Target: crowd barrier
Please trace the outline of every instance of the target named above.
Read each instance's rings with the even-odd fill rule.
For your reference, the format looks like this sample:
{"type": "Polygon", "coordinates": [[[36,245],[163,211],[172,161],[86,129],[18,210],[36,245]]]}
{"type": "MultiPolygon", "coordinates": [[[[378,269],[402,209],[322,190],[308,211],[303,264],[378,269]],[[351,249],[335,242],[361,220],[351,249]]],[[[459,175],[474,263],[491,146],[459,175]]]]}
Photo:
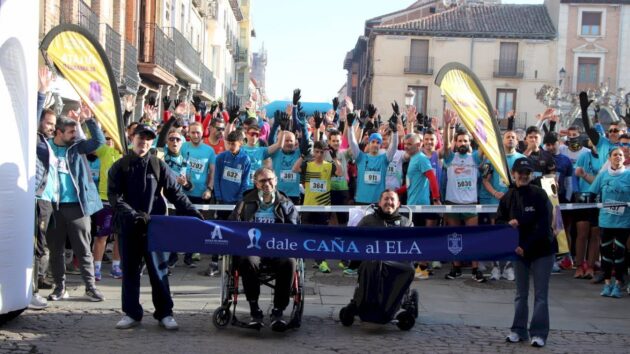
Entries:
{"type": "MultiPolygon", "coordinates": [[[[497,209],[497,205],[476,204],[478,205],[404,205],[414,213],[496,213],[497,209]]],[[[609,207],[626,206],[630,207],[630,203],[625,203],[572,203],[560,204],[560,210],[599,209],[609,207]]],[[[351,209],[365,206],[347,205],[336,205],[332,206],[296,206],[296,209],[301,212],[349,212],[351,209]]],[[[193,205],[199,210],[204,211],[218,210],[229,211],[234,210],[234,205],[198,204],[193,205]]],[[[174,209],[174,206],[169,204],[169,208],[174,209]]]]}

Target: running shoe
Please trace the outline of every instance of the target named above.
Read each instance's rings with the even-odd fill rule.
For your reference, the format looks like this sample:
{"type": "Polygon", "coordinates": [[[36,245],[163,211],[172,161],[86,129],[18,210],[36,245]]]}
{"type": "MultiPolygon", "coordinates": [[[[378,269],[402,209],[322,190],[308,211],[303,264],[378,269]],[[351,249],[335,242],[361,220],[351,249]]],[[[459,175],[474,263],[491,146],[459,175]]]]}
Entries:
{"type": "Polygon", "coordinates": [[[99,266],[95,266],[94,271],[94,275],[95,281],[100,281],[102,278],[101,267],[99,266]]]}
{"type": "Polygon", "coordinates": [[[606,297],[610,297],[614,286],[611,282],[610,284],[605,284],[601,292],[600,291],[600,295],[606,297]]]}
{"type": "Polygon", "coordinates": [[[118,279],[122,278],[123,274],[120,266],[118,265],[113,265],[111,270],[110,274],[114,279],[118,279]]]}
{"type": "Polygon", "coordinates": [[[513,267],[509,266],[511,267],[506,267],[503,272],[502,277],[509,281],[514,281],[515,279],[515,275],[513,267]]]}
{"type": "Polygon", "coordinates": [[[523,341],[523,337],[522,339],[516,332],[510,332],[508,336],[506,336],[506,342],[515,343],[522,341],[523,341]]]}
{"type": "Polygon", "coordinates": [[[619,284],[615,284],[612,289],[610,293],[610,297],[617,298],[621,298],[623,295],[623,293],[620,285],[619,284]]]}
{"type": "Polygon", "coordinates": [[[461,277],[462,275],[461,269],[457,268],[453,268],[450,272],[445,275],[445,279],[449,279],[452,280],[461,277]]]}
{"type": "Polygon", "coordinates": [[[561,269],[565,270],[569,270],[573,269],[573,262],[570,256],[568,255],[564,257],[563,258],[558,264],[561,269]]]}
{"type": "Polygon", "coordinates": [[[478,283],[482,283],[487,281],[487,279],[484,275],[482,271],[477,269],[472,275],[472,279],[478,282],[478,283]]]}
{"type": "Polygon", "coordinates": [[[426,269],[424,269],[424,270],[419,267],[416,267],[415,272],[415,278],[420,280],[424,280],[429,279],[430,275],[429,276],[429,271],[426,269]]]}
{"type": "Polygon", "coordinates": [[[531,340],[531,346],[536,347],[543,347],[545,346],[545,342],[543,338],[538,336],[533,336],[531,340]]]}
{"type": "Polygon", "coordinates": [[[331,271],[327,262],[328,261],[322,261],[319,265],[319,271],[323,273],[331,273],[331,271]]]}
{"type": "Polygon", "coordinates": [[[496,266],[492,268],[491,273],[490,280],[499,280],[501,276],[501,273],[498,267],[496,267],[496,266]]]}
{"type": "Polygon", "coordinates": [[[358,271],[355,269],[347,268],[342,271],[343,275],[348,276],[356,276],[358,275],[358,271]]]}
{"type": "Polygon", "coordinates": [[[442,263],[439,261],[434,261],[431,263],[432,269],[441,269],[442,267],[442,263]]]}

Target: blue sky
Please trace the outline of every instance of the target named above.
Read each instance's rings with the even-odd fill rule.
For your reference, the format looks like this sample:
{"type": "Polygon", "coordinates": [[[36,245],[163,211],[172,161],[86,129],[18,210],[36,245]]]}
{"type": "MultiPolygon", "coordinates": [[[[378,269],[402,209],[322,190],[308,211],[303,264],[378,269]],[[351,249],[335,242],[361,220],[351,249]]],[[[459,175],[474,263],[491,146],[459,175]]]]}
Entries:
{"type": "MultiPolygon", "coordinates": [[[[363,32],[365,20],[381,15],[402,9],[412,4],[415,0],[251,0],[252,7],[251,14],[257,38],[253,38],[252,50],[257,52],[263,43],[268,53],[268,62],[266,74],[266,89],[269,100],[287,99],[291,96],[293,88],[302,88],[302,101],[330,101],[345,82],[347,73],[343,68],[343,61],[347,52],[354,48],[357,39],[363,32]]],[[[504,0],[503,3],[517,3],[540,4],[544,0],[504,0]]]]}

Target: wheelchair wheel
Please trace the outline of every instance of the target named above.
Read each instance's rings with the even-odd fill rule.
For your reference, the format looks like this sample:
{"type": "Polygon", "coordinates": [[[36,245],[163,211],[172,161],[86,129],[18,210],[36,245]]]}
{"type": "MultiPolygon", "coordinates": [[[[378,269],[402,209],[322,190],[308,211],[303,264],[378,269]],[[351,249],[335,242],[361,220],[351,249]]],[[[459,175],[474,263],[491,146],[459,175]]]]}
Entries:
{"type": "Polygon", "coordinates": [[[291,320],[289,328],[300,328],[304,309],[304,271],[303,260],[299,259],[294,276],[292,290],[293,303],[293,307],[291,315],[291,320]]]}
{"type": "Polygon", "coordinates": [[[350,305],[342,308],[341,309],[339,313],[339,318],[343,326],[349,327],[352,326],[353,322],[354,322],[355,314],[352,309],[350,305]]]}
{"type": "Polygon", "coordinates": [[[418,292],[416,289],[412,289],[414,290],[411,290],[409,301],[412,308],[412,314],[414,318],[418,318],[419,306],[419,297],[418,292]]]}
{"type": "Polygon", "coordinates": [[[225,328],[230,322],[231,318],[231,313],[229,309],[222,306],[218,308],[213,312],[212,321],[214,326],[219,329],[225,328]]]}
{"type": "Polygon", "coordinates": [[[406,331],[410,330],[415,324],[415,318],[414,318],[412,313],[406,310],[401,312],[396,316],[397,323],[396,323],[399,329],[406,331]]]}

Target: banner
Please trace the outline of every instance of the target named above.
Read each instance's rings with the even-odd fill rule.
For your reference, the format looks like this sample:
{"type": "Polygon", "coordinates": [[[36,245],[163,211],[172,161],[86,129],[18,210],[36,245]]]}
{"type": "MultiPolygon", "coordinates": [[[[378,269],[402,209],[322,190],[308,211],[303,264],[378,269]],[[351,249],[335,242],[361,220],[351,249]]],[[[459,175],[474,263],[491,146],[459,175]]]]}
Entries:
{"type": "Polygon", "coordinates": [[[2,110],[1,123],[3,134],[0,144],[0,324],[16,316],[28,306],[32,293],[34,234],[35,189],[35,141],[37,126],[37,52],[38,23],[32,19],[39,19],[39,7],[36,1],[0,0],[0,106],[2,110]]]}
{"type": "Polygon", "coordinates": [[[502,178],[506,185],[510,185],[511,181],[499,128],[496,119],[492,117],[493,112],[492,105],[480,81],[472,71],[462,64],[458,63],[448,63],[441,68],[436,78],[436,83],[441,89],[449,103],[457,112],[461,121],[477,142],[480,148],[502,178]]]}
{"type": "Polygon", "coordinates": [[[83,28],[77,25],[65,24],[56,27],[49,32],[41,43],[41,49],[46,57],[53,62],[58,71],[72,86],[83,100],[87,103],[102,126],[113,139],[116,148],[122,153],[126,153],[125,128],[122,118],[117,82],[119,78],[115,78],[109,61],[104,50],[96,38],[83,28]]]}
{"type": "Polygon", "coordinates": [[[565,254],[569,253],[569,248],[567,236],[564,226],[558,195],[558,188],[554,177],[541,177],[541,185],[547,194],[553,207],[553,218],[552,222],[553,228],[556,234],[556,238],[558,245],[558,254],[565,254]]]}
{"type": "Polygon", "coordinates": [[[245,256],[254,255],[264,257],[290,257],[316,259],[388,260],[401,261],[438,260],[442,261],[463,260],[510,260],[516,258],[515,250],[518,245],[518,230],[505,225],[495,225],[466,227],[400,228],[364,228],[354,227],[276,224],[269,224],[223,221],[202,221],[196,218],[179,216],[152,216],[148,234],[149,249],[153,251],[164,251],[213,254],[228,254],[245,256]]]}

